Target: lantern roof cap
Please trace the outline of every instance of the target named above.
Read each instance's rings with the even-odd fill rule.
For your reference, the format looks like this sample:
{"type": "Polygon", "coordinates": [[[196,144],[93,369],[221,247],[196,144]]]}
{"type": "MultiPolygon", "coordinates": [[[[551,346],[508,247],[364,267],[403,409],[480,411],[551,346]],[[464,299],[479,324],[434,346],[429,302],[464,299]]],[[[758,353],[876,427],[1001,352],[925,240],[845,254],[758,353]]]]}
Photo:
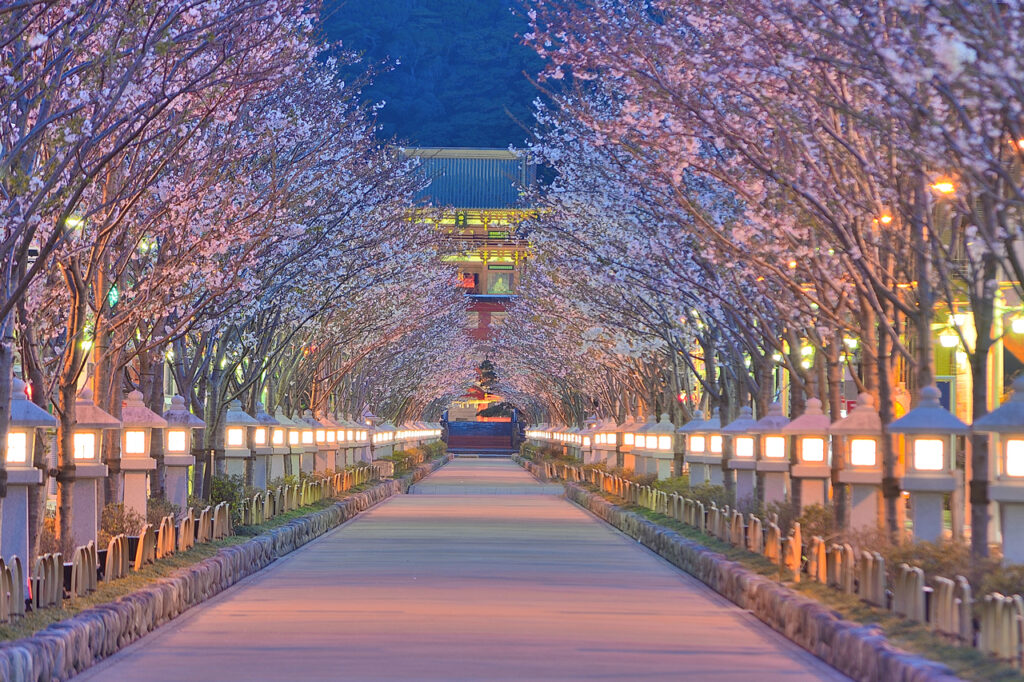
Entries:
{"type": "Polygon", "coordinates": [[[48,428],[57,426],[57,420],[45,410],[29,400],[26,390],[26,383],[15,376],[12,385],[10,423],[11,427],[30,428],[48,428]]]}
{"type": "Polygon", "coordinates": [[[677,431],[681,433],[686,433],[703,431],[705,422],[703,411],[699,410],[694,411],[692,419],[679,427],[677,431]]]}
{"type": "Polygon", "coordinates": [[[188,428],[204,428],[205,422],[197,416],[193,414],[186,408],[184,399],[181,395],[176,395],[171,398],[171,405],[165,412],[163,416],[168,425],[181,426],[188,428]]]}
{"type": "Polygon", "coordinates": [[[278,425],[281,423],[267,412],[262,401],[258,401],[256,405],[255,413],[254,417],[259,424],[263,426],[273,426],[278,425]]]}
{"type": "Polygon", "coordinates": [[[117,429],[121,427],[121,421],[99,408],[94,402],[92,390],[86,386],[78,395],[75,406],[75,427],[81,429],[117,429]]]}
{"type": "Polygon", "coordinates": [[[1024,433],[1024,375],[1014,380],[1012,386],[1013,392],[1009,399],[996,409],[973,422],[973,429],[980,432],[997,433],[1024,433]]]}
{"type": "Polygon", "coordinates": [[[751,431],[756,422],[753,418],[752,411],[749,406],[744,405],[740,409],[739,416],[721,429],[722,433],[732,435],[741,434],[745,434],[751,431]]]}
{"type": "Polygon", "coordinates": [[[633,428],[632,431],[634,434],[645,433],[649,432],[657,423],[656,418],[653,414],[650,414],[645,421],[641,417],[636,420],[637,427],[633,428]]]}
{"type": "Polygon", "coordinates": [[[286,428],[293,429],[300,425],[287,416],[279,406],[274,414],[274,417],[277,421],[279,425],[286,428]]]}
{"type": "Polygon", "coordinates": [[[121,419],[123,428],[163,428],[167,426],[167,421],[158,414],[146,407],[143,401],[143,394],[137,390],[132,390],[122,404],[122,412],[121,419]]]}
{"type": "Polygon", "coordinates": [[[874,397],[868,393],[859,393],[857,404],[846,417],[837,421],[829,428],[829,432],[835,435],[850,436],[862,435],[867,436],[876,436],[881,435],[881,421],[877,410],[874,404],[874,397]]]}
{"type": "Polygon", "coordinates": [[[376,429],[378,431],[395,431],[397,430],[395,426],[388,422],[384,421],[377,424],[376,429]]]}
{"type": "Polygon", "coordinates": [[[831,418],[823,413],[821,400],[813,397],[807,400],[803,414],[795,418],[782,428],[782,433],[800,435],[816,435],[823,436],[828,434],[831,423],[831,418]]]}
{"type": "Polygon", "coordinates": [[[226,426],[253,426],[258,425],[258,421],[243,411],[240,400],[236,399],[230,402],[224,421],[226,426]]]}
{"type": "Polygon", "coordinates": [[[787,425],[791,423],[790,419],[784,415],[781,403],[777,402],[773,402],[768,408],[766,415],[756,422],[751,430],[753,433],[765,434],[780,433],[787,425]]]}
{"type": "Polygon", "coordinates": [[[940,400],[941,394],[938,388],[934,386],[924,386],[920,392],[920,398],[916,407],[910,410],[906,415],[890,424],[888,429],[890,433],[947,435],[956,434],[966,434],[969,429],[967,425],[947,410],[941,406],[940,400]]]}
{"type": "Polygon", "coordinates": [[[675,433],[675,427],[669,419],[669,415],[666,413],[662,413],[658,422],[649,424],[647,428],[647,432],[653,434],[671,435],[675,433]]]}
{"type": "Polygon", "coordinates": [[[616,431],[621,433],[630,431],[633,429],[635,422],[633,415],[627,415],[625,419],[622,423],[617,425],[616,431]]]}
{"type": "Polygon", "coordinates": [[[303,413],[301,418],[304,423],[315,428],[327,426],[315,417],[310,409],[306,409],[303,413]]]}

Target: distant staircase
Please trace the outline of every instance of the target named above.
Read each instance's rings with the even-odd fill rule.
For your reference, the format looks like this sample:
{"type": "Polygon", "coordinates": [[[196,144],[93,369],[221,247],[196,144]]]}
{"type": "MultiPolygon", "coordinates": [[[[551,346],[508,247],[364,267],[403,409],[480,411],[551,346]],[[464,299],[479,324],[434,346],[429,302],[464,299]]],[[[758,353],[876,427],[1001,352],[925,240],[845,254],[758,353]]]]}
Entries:
{"type": "Polygon", "coordinates": [[[448,423],[447,450],[454,454],[470,454],[484,456],[508,456],[514,453],[514,436],[518,425],[508,422],[453,421],[448,423]]]}

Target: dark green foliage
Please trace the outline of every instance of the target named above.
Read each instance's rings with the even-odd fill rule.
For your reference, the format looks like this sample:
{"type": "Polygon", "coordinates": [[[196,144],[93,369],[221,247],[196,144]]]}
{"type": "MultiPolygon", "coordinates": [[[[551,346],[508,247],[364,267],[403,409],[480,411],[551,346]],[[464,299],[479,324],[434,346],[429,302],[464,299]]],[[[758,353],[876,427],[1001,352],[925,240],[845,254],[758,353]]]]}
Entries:
{"type": "Polygon", "coordinates": [[[532,51],[521,44],[517,35],[527,31],[526,19],[511,12],[511,3],[494,0],[327,0],[323,13],[324,30],[329,41],[342,40],[344,48],[364,54],[367,67],[389,59],[401,61],[391,72],[379,74],[363,94],[366,102],[387,102],[378,115],[384,138],[397,137],[416,146],[494,147],[521,146],[528,135],[513,118],[530,125],[532,100],[540,94],[523,73],[537,73],[541,62],[532,51]]]}

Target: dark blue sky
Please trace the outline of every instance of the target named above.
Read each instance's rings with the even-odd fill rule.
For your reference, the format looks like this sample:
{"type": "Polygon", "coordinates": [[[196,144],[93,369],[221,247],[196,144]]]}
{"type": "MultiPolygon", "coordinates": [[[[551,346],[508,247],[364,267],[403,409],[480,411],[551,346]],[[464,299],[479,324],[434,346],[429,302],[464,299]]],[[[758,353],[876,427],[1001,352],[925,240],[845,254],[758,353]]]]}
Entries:
{"type": "Polygon", "coordinates": [[[533,74],[539,69],[539,59],[519,42],[518,34],[527,30],[524,18],[513,13],[507,0],[326,0],[324,23],[329,40],[341,39],[348,48],[365,54],[370,63],[390,58],[402,62],[393,71],[380,75],[366,93],[368,101],[385,100],[386,106],[379,114],[383,136],[418,146],[457,146],[494,147],[521,146],[528,134],[515,120],[531,125],[531,101],[539,94],[522,72],[533,74]]]}

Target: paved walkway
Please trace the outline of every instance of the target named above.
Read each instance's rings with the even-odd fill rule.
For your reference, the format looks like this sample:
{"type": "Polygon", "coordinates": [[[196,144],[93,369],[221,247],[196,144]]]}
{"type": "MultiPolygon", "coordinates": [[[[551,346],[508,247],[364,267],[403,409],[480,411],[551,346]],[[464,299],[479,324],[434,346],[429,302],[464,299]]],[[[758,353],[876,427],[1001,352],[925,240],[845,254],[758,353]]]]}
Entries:
{"type": "Polygon", "coordinates": [[[112,680],[474,680],[656,679],[789,681],[845,678],[642,547],[564,499],[547,494],[499,494],[544,489],[509,460],[456,460],[417,486],[419,493],[392,498],[186,614],[75,679],[112,680]]]}

